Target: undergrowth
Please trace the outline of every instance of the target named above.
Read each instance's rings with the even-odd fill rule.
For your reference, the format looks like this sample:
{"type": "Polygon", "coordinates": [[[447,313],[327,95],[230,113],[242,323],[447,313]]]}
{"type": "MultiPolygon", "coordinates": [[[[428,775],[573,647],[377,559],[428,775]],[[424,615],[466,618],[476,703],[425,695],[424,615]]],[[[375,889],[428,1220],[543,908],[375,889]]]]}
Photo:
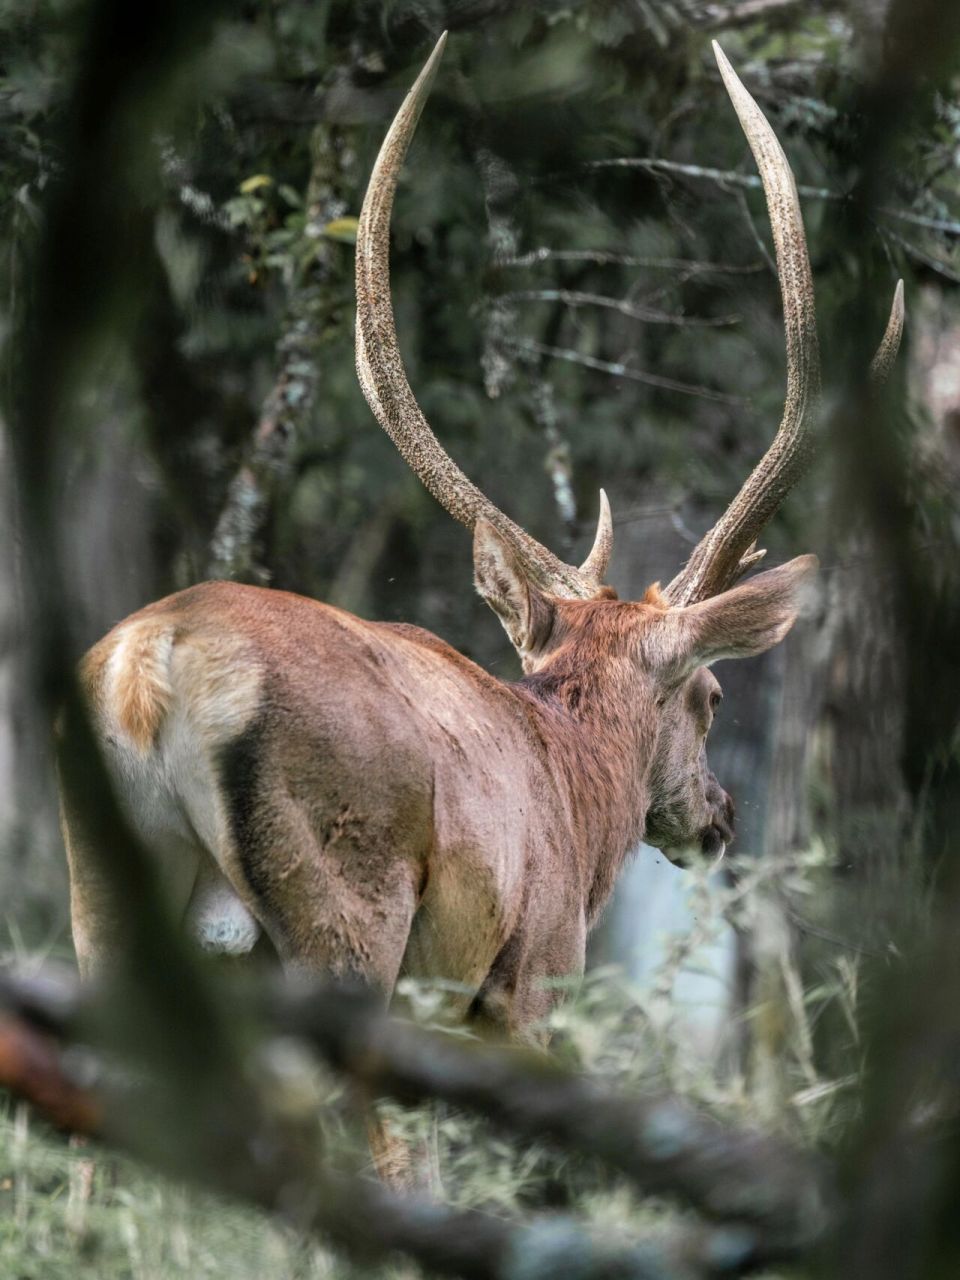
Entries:
{"type": "MultiPolygon", "coordinates": [[[[726,889],[692,879],[697,908],[692,931],[667,941],[661,968],[642,987],[614,966],[595,970],[569,988],[550,1020],[552,1051],[571,1069],[602,1075],[625,1089],[676,1091],[724,1121],[776,1130],[801,1143],[830,1147],[854,1111],[860,1067],[857,1031],[858,972],[854,957],[841,951],[819,968],[820,980],[804,989],[790,948],[776,946],[778,898],[770,889],[789,879],[794,902],[816,880],[820,859],[809,857],[781,865],[749,863],[726,889]],[[673,994],[677,975],[726,918],[767,941],[759,1001],[740,1015],[750,1031],[748,1054],[734,1055],[729,1034],[717,1055],[706,1058],[673,994]],[[847,1031],[843,1073],[829,1079],[818,1072],[814,1047],[818,1024],[826,1015],[847,1031]]],[[[6,1280],[229,1280],[339,1280],[369,1274],[265,1215],[170,1182],[123,1158],[72,1145],[0,1094],[0,1277],[6,1280]]],[[[437,1150],[444,1200],[511,1216],[563,1211],[603,1233],[652,1234],[676,1224],[683,1207],[641,1195],[591,1161],[533,1144],[518,1144],[482,1120],[441,1106],[411,1111],[392,1108],[393,1123],[437,1150]]],[[[334,1158],[357,1160],[361,1148],[347,1115],[346,1091],[331,1077],[326,1093],[331,1119],[325,1130],[334,1158]]],[[[417,984],[407,989],[409,1015],[428,1026],[442,1020],[443,989],[417,984]]]]}

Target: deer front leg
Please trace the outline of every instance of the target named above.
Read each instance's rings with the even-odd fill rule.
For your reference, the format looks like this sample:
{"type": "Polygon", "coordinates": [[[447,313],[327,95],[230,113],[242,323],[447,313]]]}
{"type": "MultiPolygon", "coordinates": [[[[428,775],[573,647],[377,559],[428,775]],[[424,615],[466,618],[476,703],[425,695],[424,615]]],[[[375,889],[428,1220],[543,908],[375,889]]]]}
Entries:
{"type": "Polygon", "coordinates": [[[472,1006],[471,1017],[478,1029],[494,1037],[543,1046],[549,1040],[548,1015],[565,995],[561,980],[580,977],[584,971],[587,929],[583,915],[578,913],[575,919],[548,923],[528,922],[515,933],[500,952],[472,1006]]]}

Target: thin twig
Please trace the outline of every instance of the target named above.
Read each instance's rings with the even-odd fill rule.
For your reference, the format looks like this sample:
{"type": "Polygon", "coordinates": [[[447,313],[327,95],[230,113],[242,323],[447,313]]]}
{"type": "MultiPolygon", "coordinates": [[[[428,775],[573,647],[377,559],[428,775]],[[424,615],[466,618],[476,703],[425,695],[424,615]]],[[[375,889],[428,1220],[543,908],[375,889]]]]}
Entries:
{"type": "Polygon", "coordinates": [[[655,374],[634,369],[621,362],[610,362],[586,355],[571,349],[548,346],[531,339],[516,339],[515,345],[518,350],[576,363],[598,371],[672,391],[742,408],[750,402],[746,398],[683,382],[655,374]]]}
{"type": "Polygon", "coordinates": [[[802,932],[844,950],[861,955],[865,955],[877,960],[890,959],[889,954],[882,951],[877,948],[858,943],[822,928],[809,922],[797,911],[788,907],[786,914],[795,926],[802,932]]]}
{"type": "Polygon", "coordinates": [[[716,317],[692,317],[662,311],[625,300],[587,292],[558,289],[542,289],[509,292],[500,296],[509,301],[560,302],[570,307],[593,306],[614,310],[626,316],[653,324],[695,327],[722,327],[739,323],[739,317],[735,315],[716,317]]]}
{"type": "Polygon", "coordinates": [[[778,274],[776,264],[771,254],[758,230],[751,214],[745,194],[741,188],[734,193],[737,202],[755,245],[763,257],[771,274],[777,279],[778,274]]]}
{"type": "MultiPolygon", "coordinates": [[[[749,189],[761,189],[761,180],[757,175],[740,173],[733,170],[725,170],[651,157],[618,157],[586,162],[583,167],[589,169],[620,168],[635,168],[651,172],[663,172],[715,183],[721,186],[733,186],[749,189]]],[[[953,236],[960,236],[960,221],[936,218],[889,206],[877,206],[876,213],[953,236]]],[[[845,193],[833,191],[829,188],[798,184],[797,193],[805,198],[839,202],[848,198],[845,193]]]]}
{"type": "Polygon", "coordinates": [[[889,217],[928,229],[937,231],[954,236],[960,236],[960,221],[936,218],[886,206],[879,206],[877,212],[889,217]]]}
{"type": "Polygon", "coordinates": [[[742,0],[728,8],[713,4],[707,6],[707,14],[699,21],[693,20],[700,30],[718,30],[755,21],[798,6],[806,0],[742,0]]]}
{"type": "Polygon", "coordinates": [[[960,284],[960,274],[937,258],[923,250],[888,227],[880,229],[882,235],[899,245],[908,255],[951,282],[960,284]]]}
{"type": "Polygon", "coordinates": [[[687,270],[696,274],[726,274],[737,275],[758,273],[764,269],[760,263],[740,265],[706,262],[679,258],[638,256],[603,250],[560,250],[547,247],[539,247],[524,254],[498,261],[498,267],[525,268],[549,261],[591,262],[601,265],[614,265],[669,270],[687,270]]]}
{"type": "MultiPolygon", "coordinates": [[[[659,158],[641,157],[637,158],[621,157],[586,162],[583,167],[589,169],[622,168],[634,168],[646,171],[672,173],[691,178],[710,181],[722,185],[730,185],[753,189],[762,189],[761,179],[755,175],[677,162],[659,158]]],[[[797,189],[799,194],[808,198],[832,201],[843,200],[844,196],[826,188],[798,185],[797,189]]]]}

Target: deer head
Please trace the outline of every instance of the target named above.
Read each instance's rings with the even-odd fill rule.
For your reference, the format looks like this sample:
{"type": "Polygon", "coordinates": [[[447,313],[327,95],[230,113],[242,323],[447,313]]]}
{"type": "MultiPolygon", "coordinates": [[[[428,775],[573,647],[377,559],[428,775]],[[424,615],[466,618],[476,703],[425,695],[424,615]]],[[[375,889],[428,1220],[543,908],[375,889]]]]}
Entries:
{"type": "MultiPolygon", "coordinates": [[[[499,617],[524,662],[524,684],[541,702],[556,705],[582,725],[585,739],[604,743],[600,756],[611,773],[615,770],[616,748],[633,752],[644,776],[638,808],[644,809],[643,837],[678,863],[688,862],[691,852],[719,856],[733,836],[733,804],[706,764],[706,741],[723,693],[709,666],[721,658],[754,657],[781,641],[794,622],[804,585],[816,569],[816,557],[804,555],[700,602],[677,607],[654,585],[640,602],[621,602],[610,588],[601,588],[588,601],[574,600],[542,591],[532,580],[516,552],[493,526],[481,520],[475,529],[474,554],[477,588],[499,617]]],[[[606,810],[616,812],[616,802],[611,798],[606,810]]]]}
{"type": "MultiPolygon", "coordinates": [[[[396,115],[376,161],[361,213],[357,246],[357,366],[361,386],[372,410],[416,475],[452,516],[474,531],[475,581],[480,593],[498,615],[529,679],[539,682],[591,632],[592,663],[613,634],[608,626],[605,640],[588,620],[593,612],[608,621],[615,612],[632,641],[620,646],[640,678],[631,684],[635,713],[650,727],[645,739],[651,740],[645,838],[679,858],[687,845],[715,855],[732,835],[733,805],[706,765],[705,741],[722,693],[708,666],[720,657],[747,657],[763,652],[784,637],[796,615],[798,591],[816,565],[811,555],[735,585],[764,555],[756,540],[812,458],[810,423],[816,420],[820,396],[819,358],[811,268],[793,173],[772,128],[717,44],[714,48],[720,71],[758,166],[770,215],[784,314],[787,357],[787,391],[783,416],[773,442],[720,519],[701,539],[683,569],[662,592],[654,587],[640,605],[610,604],[614,593],[603,584],[614,542],[610,505],[601,489],[598,527],[592,550],[579,568],[561,561],[501,512],[468,480],[438,442],[410,389],[398,348],[390,294],[389,225],[397,179],[443,51],[443,35],[396,115]],[[593,602],[594,609],[569,608],[567,602],[593,602]]],[[[873,373],[882,380],[896,356],[903,325],[903,290],[900,282],[873,373]]]]}

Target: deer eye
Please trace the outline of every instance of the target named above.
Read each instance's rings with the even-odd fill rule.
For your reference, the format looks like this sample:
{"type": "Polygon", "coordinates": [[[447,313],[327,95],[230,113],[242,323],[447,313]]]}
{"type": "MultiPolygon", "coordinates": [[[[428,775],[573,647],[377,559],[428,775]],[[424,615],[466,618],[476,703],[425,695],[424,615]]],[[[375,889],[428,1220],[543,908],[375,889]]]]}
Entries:
{"type": "Polygon", "coordinates": [[[723,694],[718,691],[711,692],[709,703],[711,711],[716,716],[723,698],[723,694]]]}

